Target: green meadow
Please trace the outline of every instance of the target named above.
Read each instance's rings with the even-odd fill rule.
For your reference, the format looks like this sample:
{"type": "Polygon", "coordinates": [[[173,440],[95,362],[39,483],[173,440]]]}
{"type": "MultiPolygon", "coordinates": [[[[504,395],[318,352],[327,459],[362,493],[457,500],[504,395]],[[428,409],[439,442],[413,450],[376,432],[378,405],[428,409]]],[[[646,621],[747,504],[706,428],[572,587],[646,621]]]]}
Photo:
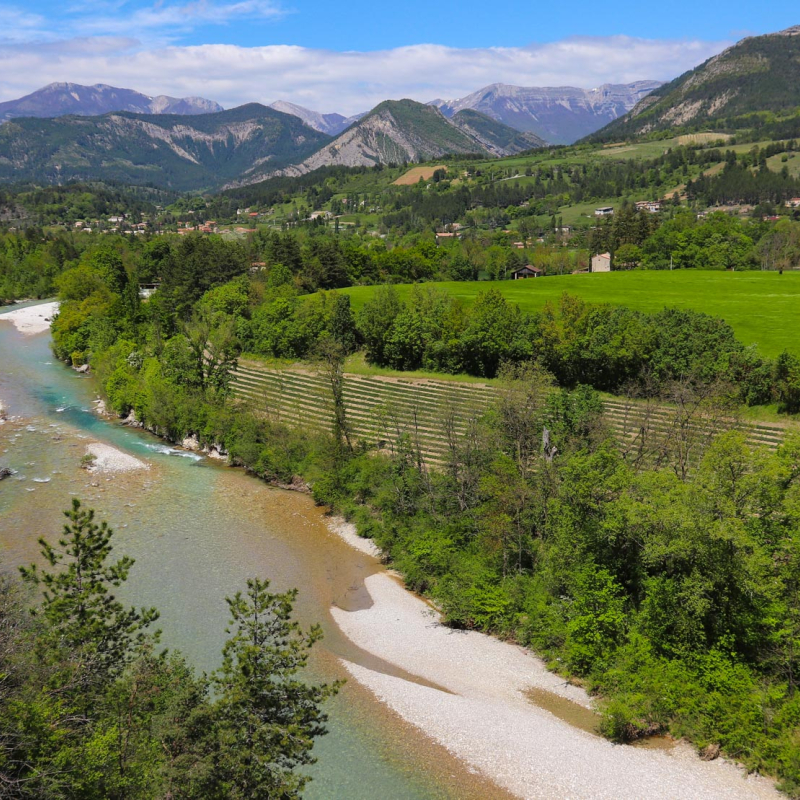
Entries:
{"type": "MultiPolygon", "coordinates": [[[[756,344],[763,355],[774,356],[785,349],[800,353],[800,273],[688,271],[638,271],[557,276],[514,281],[488,282],[442,282],[431,284],[459,298],[466,304],[472,303],[479,292],[495,287],[510,301],[527,311],[538,311],[548,302],[556,303],[565,291],[592,303],[608,303],[650,312],[667,307],[689,308],[724,319],[732,326],[740,340],[746,344],[756,344]]],[[[350,295],[354,309],[358,309],[375,292],[375,287],[361,286],[339,290],[350,295]]],[[[411,293],[412,285],[397,285],[397,291],[403,299],[411,293]]]]}

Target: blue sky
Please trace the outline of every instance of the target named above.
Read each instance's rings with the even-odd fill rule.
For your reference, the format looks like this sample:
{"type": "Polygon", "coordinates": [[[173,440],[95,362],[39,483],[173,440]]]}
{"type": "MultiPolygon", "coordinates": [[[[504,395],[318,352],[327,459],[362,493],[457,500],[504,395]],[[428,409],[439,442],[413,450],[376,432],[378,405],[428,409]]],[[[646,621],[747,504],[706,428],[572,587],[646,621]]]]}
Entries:
{"type": "Polygon", "coordinates": [[[18,97],[50,82],[105,83],[157,94],[206,96],[228,107],[250,101],[288,100],[325,112],[356,113],[386,98],[410,97],[423,101],[439,97],[453,100],[495,81],[527,86],[592,86],[646,79],[669,80],[744,36],[775,31],[800,23],[800,15],[787,0],[761,4],[728,0],[722,14],[708,2],[678,0],[667,5],[628,0],[621,2],[513,3],[349,0],[343,3],[300,0],[137,0],[19,2],[0,0],[0,101],[18,97]]]}
{"type": "Polygon", "coordinates": [[[665,4],[634,0],[611,2],[576,0],[568,3],[514,2],[510,3],[407,0],[392,2],[353,0],[344,3],[307,0],[289,0],[275,6],[284,12],[283,16],[258,24],[219,27],[205,26],[193,32],[186,40],[195,43],[222,42],[242,45],[289,44],[336,50],[375,50],[422,43],[435,43],[456,47],[523,46],[533,42],[548,42],[574,36],[610,36],[622,34],[634,37],[665,39],[698,38],[709,40],[738,39],[745,35],[773,32],[800,23],[800,8],[787,0],[770,3],[759,3],[728,0],[722,14],[717,5],[706,0],[679,0],[665,4]]]}

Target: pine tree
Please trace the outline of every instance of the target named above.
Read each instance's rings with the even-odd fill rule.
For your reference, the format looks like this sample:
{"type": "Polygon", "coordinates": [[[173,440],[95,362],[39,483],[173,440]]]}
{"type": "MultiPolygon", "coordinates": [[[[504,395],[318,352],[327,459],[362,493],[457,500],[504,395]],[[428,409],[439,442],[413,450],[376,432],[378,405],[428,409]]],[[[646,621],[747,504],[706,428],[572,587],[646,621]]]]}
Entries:
{"type": "Polygon", "coordinates": [[[69,521],[65,526],[57,547],[52,546],[43,538],[39,539],[42,555],[53,571],[39,570],[36,565],[20,568],[25,583],[44,588],[42,606],[34,613],[41,614],[62,643],[70,647],[83,649],[90,658],[97,679],[102,680],[121,672],[136,654],[138,646],[148,638],[147,628],[159,617],[154,608],[136,610],[119,602],[111,591],[125,581],[135,560],[125,556],[112,564],[105,563],[111,552],[112,530],[105,521],[98,525],[94,520],[94,510],[83,510],[79,499],[73,498],[71,510],[63,512],[69,521]]]}
{"type": "Polygon", "coordinates": [[[223,665],[212,680],[218,694],[218,729],[220,752],[215,771],[217,793],[225,798],[247,800],[298,797],[308,778],[296,771],[298,767],[315,763],[311,754],[314,738],[326,733],[327,715],[322,712],[321,703],[338,691],[339,684],[308,685],[297,678],[297,673],[306,666],[310,649],[322,636],[321,629],[315,625],[305,632],[291,618],[297,590],[274,594],[268,591],[269,581],[250,579],[244,595],[238,593],[227,601],[231,613],[230,638],[223,648],[223,665]]]}

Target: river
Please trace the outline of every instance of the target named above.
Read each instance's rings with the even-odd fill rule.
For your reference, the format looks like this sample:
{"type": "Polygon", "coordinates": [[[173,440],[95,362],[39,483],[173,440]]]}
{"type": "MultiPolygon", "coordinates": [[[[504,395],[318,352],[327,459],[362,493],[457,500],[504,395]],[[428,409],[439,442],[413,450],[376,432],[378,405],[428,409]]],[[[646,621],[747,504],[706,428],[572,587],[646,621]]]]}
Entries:
{"type": "MultiPolygon", "coordinates": [[[[219,664],[227,613],[224,597],[244,588],[248,576],[268,577],[274,590],[298,587],[297,618],[305,625],[318,621],[326,634],[310,665],[310,675],[319,681],[346,677],[338,657],[390,675],[409,677],[401,671],[359,649],[341,634],[330,613],[331,606],[353,610],[370,604],[363,579],[383,569],[376,560],[351,548],[328,529],[324,514],[307,496],[272,488],[238,470],[168,447],[150,434],[99,418],[90,409],[97,390],[92,380],[58,363],[51,354],[49,334],[23,337],[10,323],[0,322],[0,398],[12,418],[0,428],[0,462],[18,473],[0,483],[0,558],[5,569],[38,560],[38,536],[54,540],[62,529],[62,512],[76,495],[113,526],[115,552],[132,556],[137,561],[120,595],[129,603],[158,607],[164,645],[181,650],[198,670],[212,670],[219,664]],[[149,462],[150,470],[126,474],[92,475],[79,467],[88,442],[103,442],[149,462]]],[[[304,795],[312,800],[349,800],[501,797],[505,794],[396,715],[351,679],[330,706],[330,733],[315,745],[318,761],[309,771],[313,778],[304,795]]]]}

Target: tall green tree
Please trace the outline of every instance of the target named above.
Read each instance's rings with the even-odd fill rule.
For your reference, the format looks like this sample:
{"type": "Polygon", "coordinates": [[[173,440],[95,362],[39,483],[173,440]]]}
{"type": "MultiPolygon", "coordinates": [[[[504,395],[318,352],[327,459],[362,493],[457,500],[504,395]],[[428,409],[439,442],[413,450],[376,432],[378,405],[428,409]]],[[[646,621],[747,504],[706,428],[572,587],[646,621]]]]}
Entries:
{"type": "Polygon", "coordinates": [[[231,613],[230,638],[223,648],[223,665],[213,678],[219,697],[218,727],[220,751],[215,770],[215,796],[238,800],[273,800],[277,798],[297,798],[308,781],[297,769],[315,762],[311,752],[315,738],[325,733],[327,717],[320,705],[337,692],[339,684],[307,685],[296,674],[306,666],[311,648],[323,635],[317,625],[304,632],[291,616],[297,592],[269,593],[269,580],[248,580],[246,594],[238,593],[227,601],[231,613]]]}

